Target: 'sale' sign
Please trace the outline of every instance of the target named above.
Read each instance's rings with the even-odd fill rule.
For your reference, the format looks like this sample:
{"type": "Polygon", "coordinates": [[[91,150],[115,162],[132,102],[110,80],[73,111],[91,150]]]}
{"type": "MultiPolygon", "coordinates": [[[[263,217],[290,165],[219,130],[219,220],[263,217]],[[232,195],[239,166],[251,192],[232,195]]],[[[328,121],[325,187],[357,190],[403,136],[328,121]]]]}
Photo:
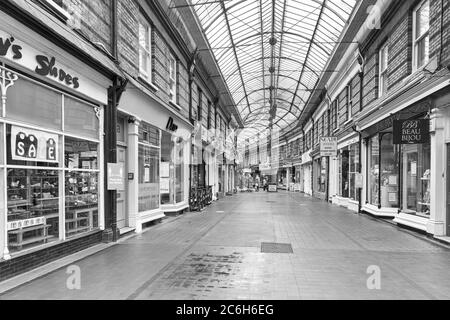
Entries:
{"type": "Polygon", "coordinates": [[[394,144],[421,144],[430,142],[429,123],[429,119],[416,119],[414,120],[394,120],[393,125],[393,139],[394,144]]]}

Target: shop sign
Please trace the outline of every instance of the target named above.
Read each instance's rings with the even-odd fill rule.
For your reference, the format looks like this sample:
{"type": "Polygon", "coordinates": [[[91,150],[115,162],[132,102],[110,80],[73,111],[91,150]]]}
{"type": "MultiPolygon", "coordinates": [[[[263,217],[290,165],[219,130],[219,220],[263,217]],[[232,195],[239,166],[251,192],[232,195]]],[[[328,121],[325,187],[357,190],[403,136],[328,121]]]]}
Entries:
{"type": "Polygon", "coordinates": [[[178,126],[174,124],[173,118],[171,117],[170,116],[166,125],[166,129],[169,131],[176,132],[178,128],[178,126]]]}
{"type": "Polygon", "coordinates": [[[7,227],[7,231],[15,230],[19,229],[33,226],[42,225],[46,223],[46,218],[44,217],[37,217],[35,218],[27,219],[23,220],[19,220],[10,222],[8,222],[7,227]]]}
{"type": "Polygon", "coordinates": [[[393,127],[393,144],[421,144],[430,142],[429,123],[429,119],[416,119],[414,120],[394,120],[393,127]]]}
{"type": "Polygon", "coordinates": [[[325,157],[329,156],[331,157],[336,156],[337,152],[337,137],[321,137],[320,140],[320,155],[321,157],[325,157]]]}
{"type": "Polygon", "coordinates": [[[14,126],[11,126],[11,154],[13,160],[30,161],[53,163],[58,163],[59,156],[58,158],[59,137],[58,135],[31,129],[14,126]]]}
{"type": "Polygon", "coordinates": [[[108,190],[125,190],[125,178],[124,173],[125,175],[124,167],[123,163],[108,163],[107,166],[107,186],[108,190]]]}
{"type": "Polygon", "coordinates": [[[107,102],[107,93],[105,88],[90,80],[77,74],[76,71],[58,62],[57,58],[37,50],[4,31],[0,30],[0,56],[9,61],[16,63],[37,74],[64,85],[65,86],[78,91],[103,103],[107,102]]]}

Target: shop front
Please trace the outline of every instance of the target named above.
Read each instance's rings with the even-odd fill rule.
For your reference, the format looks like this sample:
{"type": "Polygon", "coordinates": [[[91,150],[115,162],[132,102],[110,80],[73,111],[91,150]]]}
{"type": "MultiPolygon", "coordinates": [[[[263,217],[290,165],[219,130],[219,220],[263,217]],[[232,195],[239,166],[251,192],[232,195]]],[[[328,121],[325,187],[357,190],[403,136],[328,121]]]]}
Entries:
{"type": "Polygon", "coordinates": [[[312,152],[308,151],[302,154],[301,173],[302,178],[301,182],[300,182],[303,187],[303,191],[305,194],[312,195],[312,162],[311,153],[312,152]]]}
{"type": "Polygon", "coordinates": [[[335,161],[337,162],[337,181],[334,189],[332,200],[333,203],[347,208],[353,211],[357,212],[359,208],[360,190],[358,183],[358,176],[360,173],[360,156],[359,137],[357,133],[340,141],[338,145],[338,154],[335,161]]]}
{"type": "MultiPolygon", "coordinates": [[[[2,102],[0,116],[0,260],[11,260],[12,271],[1,266],[0,279],[31,268],[36,262],[23,260],[29,253],[47,250],[58,245],[61,249],[54,249],[68,254],[76,250],[76,245],[69,245],[81,238],[90,237],[85,243],[100,243],[105,226],[104,209],[104,182],[103,151],[104,113],[108,100],[107,90],[112,81],[26,27],[20,25],[4,14],[0,13],[3,23],[0,32],[0,43],[14,42],[13,49],[0,55],[0,70],[2,102]],[[22,262],[14,265],[19,256],[22,262]]],[[[46,253],[41,262],[53,260],[59,257],[46,253]]]]}
{"type": "MultiPolygon", "coordinates": [[[[130,229],[135,229],[137,233],[142,231],[142,224],[162,218],[167,214],[174,214],[186,210],[189,206],[188,200],[189,194],[189,158],[191,154],[191,133],[193,129],[190,123],[186,120],[176,111],[156,100],[151,92],[136,81],[131,78],[127,89],[120,100],[119,109],[126,127],[126,163],[128,182],[124,201],[128,204],[126,214],[120,224],[124,232],[130,229]]],[[[118,224],[120,218],[118,208],[118,224]]],[[[120,154],[118,150],[118,160],[120,154]]]]}
{"type": "Polygon", "coordinates": [[[327,200],[328,177],[328,157],[322,156],[319,154],[313,158],[313,187],[313,196],[323,200],[327,200]]]}
{"type": "Polygon", "coordinates": [[[393,217],[398,221],[403,219],[410,220],[422,225],[421,229],[425,230],[430,214],[431,145],[430,140],[429,114],[430,105],[425,102],[413,106],[398,113],[378,123],[362,133],[371,135],[365,137],[367,174],[366,181],[366,202],[362,209],[375,215],[393,217]],[[409,137],[408,132],[416,134],[409,137]],[[421,139],[417,140],[419,134],[421,139]]]}

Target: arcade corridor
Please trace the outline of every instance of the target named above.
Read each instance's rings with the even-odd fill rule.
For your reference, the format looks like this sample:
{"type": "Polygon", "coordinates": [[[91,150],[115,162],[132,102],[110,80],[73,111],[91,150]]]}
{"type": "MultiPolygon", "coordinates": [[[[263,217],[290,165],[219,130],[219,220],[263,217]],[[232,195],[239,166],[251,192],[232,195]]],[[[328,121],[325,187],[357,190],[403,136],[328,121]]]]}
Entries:
{"type": "Polygon", "coordinates": [[[450,252],[446,247],[422,236],[363,214],[358,215],[347,210],[301,194],[281,191],[277,193],[258,192],[237,194],[214,203],[202,212],[189,212],[163,221],[146,229],[144,233],[126,238],[104,250],[71,264],[81,269],[80,290],[69,290],[67,286],[67,265],[45,276],[0,295],[0,299],[248,299],[450,299],[450,279],[448,275],[450,252]],[[369,278],[377,267],[379,268],[379,289],[368,286],[369,278]],[[292,251],[285,247],[272,244],[291,244],[292,251]]]}

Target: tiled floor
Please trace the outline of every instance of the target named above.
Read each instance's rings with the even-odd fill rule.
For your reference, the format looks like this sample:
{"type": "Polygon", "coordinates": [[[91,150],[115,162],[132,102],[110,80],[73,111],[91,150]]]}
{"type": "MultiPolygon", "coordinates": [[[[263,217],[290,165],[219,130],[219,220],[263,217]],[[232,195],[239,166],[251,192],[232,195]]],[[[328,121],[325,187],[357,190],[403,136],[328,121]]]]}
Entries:
{"type": "Polygon", "coordinates": [[[154,226],[144,233],[75,263],[81,269],[81,290],[68,290],[66,283],[69,276],[64,268],[4,294],[0,299],[450,299],[450,250],[381,222],[297,193],[265,193],[261,192],[227,197],[215,203],[202,213],[188,213],[171,222],[154,226]],[[261,242],[270,242],[292,244],[293,253],[261,253],[261,242]],[[367,272],[368,266],[378,266],[380,271],[380,289],[368,289],[367,282],[370,276],[367,272]]]}

